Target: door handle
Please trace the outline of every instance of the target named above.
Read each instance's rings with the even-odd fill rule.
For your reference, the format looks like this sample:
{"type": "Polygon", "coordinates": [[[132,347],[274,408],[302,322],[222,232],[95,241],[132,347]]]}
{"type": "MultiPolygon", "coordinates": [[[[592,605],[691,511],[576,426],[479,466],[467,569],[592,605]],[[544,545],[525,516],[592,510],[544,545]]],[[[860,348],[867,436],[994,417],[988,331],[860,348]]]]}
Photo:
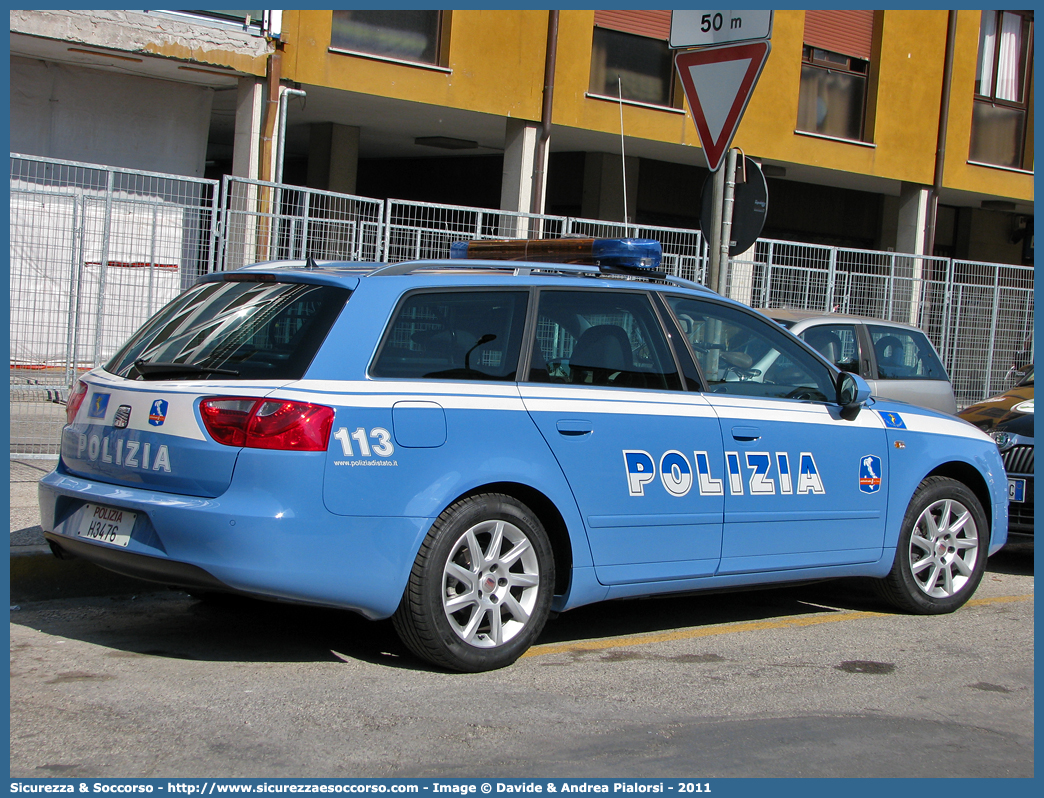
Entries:
{"type": "Polygon", "coordinates": [[[561,435],[577,437],[587,435],[593,433],[593,423],[585,420],[574,420],[564,419],[557,422],[557,428],[561,435]]]}
{"type": "Polygon", "coordinates": [[[760,429],[752,427],[732,427],[732,434],[735,439],[739,441],[755,441],[761,439],[761,433],[760,429]]]}

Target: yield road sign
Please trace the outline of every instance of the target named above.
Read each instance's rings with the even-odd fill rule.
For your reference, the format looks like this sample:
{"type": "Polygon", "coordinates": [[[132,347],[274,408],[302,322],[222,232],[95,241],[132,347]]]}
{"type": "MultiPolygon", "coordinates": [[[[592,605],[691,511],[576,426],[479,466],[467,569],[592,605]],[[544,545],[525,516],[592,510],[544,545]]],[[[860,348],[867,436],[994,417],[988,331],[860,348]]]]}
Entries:
{"type": "Polygon", "coordinates": [[[680,52],[676,56],[676,64],[686,97],[692,111],[694,122],[711,172],[716,171],[720,166],[733,138],[770,51],[770,44],[767,40],[748,43],[680,52]]]}

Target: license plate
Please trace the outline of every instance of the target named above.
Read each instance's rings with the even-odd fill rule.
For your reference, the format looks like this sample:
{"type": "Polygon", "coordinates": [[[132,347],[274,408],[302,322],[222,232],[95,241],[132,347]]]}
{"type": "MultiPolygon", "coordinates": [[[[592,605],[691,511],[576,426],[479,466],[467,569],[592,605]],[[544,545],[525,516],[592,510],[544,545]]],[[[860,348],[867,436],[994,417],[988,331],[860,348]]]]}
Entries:
{"type": "Polygon", "coordinates": [[[1026,479],[1014,479],[1008,478],[1009,501],[1023,504],[1025,500],[1026,479]]]}
{"type": "Polygon", "coordinates": [[[86,504],[77,532],[78,536],[122,547],[127,547],[130,541],[132,528],[136,519],[136,514],[125,510],[103,506],[86,504]]]}

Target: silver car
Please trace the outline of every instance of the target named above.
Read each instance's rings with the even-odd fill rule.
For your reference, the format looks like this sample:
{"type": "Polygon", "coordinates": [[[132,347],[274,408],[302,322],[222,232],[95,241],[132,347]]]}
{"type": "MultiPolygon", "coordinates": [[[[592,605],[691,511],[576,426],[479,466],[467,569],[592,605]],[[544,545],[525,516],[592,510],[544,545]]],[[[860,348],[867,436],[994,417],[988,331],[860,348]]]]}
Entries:
{"type": "Polygon", "coordinates": [[[915,326],[865,317],[838,315],[824,315],[809,311],[785,309],[765,309],[761,312],[789,329],[840,369],[862,376],[870,385],[875,396],[902,401],[952,414],[958,412],[951,382],[934,347],[924,332],[915,326]]]}

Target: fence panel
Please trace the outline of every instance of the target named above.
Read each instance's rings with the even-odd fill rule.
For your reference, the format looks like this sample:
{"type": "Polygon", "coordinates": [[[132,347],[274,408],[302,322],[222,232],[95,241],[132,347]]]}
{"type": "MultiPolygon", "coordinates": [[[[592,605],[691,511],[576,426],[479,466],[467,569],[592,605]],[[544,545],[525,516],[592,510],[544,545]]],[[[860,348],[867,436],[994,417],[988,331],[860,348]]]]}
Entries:
{"type": "Polygon", "coordinates": [[[390,263],[414,259],[447,258],[453,241],[507,238],[558,238],[564,233],[566,220],[562,217],[539,215],[472,207],[443,205],[413,201],[389,199],[387,203],[384,260],[390,263]]]}
{"type": "MultiPolygon", "coordinates": [[[[232,177],[214,182],[11,154],[11,453],[19,456],[56,455],[67,388],[77,373],[103,362],[153,312],[204,273],[275,259],[386,261],[447,257],[451,242],[470,239],[629,236],[660,240],[665,272],[705,283],[707,266],[706,245],[700,231],[397,200],[386,201],[232,177]]],[[[1008,387],[1010,366],[1033,346],[1033,267],[972,262],[763,239],[729,263],[726,293],[754,307],[783,307],[852,314],[912,323],[924,329],[942,354],[961,408],[1008,387]]]]}
{"type": "Polygon", "coordinates": [[[10,251],[11,325],[10,377],[12,406],[11,451],[21,455],[56,455],[67,390],[76,375],[105,361],[155,310],[212,268],[214,253],[213,223],[218,205],[217,182],[11,154],[11,232],[10,251]]]}
{"type": "Polygon", "coordinates": [[[232,270],[257,262],[286,259],[346,260],[372,262],[379,260],[383,245],[382,229],[383,202],[374,199],[228,176],[222,180],[222,217],[220,255],[217,270],[232,270]]]}
{"type": "Polygon", "coordinates": [[[1034,308],[1033,269],[1028,267],[954,260],[953,265],[953,285],[950,305],[949,356],[947,364],[958,395],[958,406],[964,406],[979,401],[1011,386],[1010,369],[1025,351],[1029,351],[1032,360],[1034,308]]]}

